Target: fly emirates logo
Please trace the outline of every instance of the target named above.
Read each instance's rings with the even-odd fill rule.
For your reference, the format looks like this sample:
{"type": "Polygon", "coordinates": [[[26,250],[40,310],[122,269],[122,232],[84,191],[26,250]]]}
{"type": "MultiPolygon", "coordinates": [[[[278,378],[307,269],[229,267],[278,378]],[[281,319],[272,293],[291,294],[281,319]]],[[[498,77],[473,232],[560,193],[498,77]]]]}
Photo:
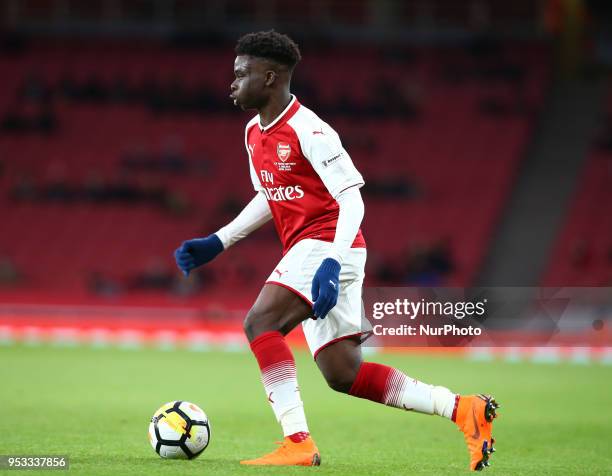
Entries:
{"type": "Polygon", "coordinates": [[[262,184],[264,187],[264,193],[267,199],[273,201],[284,201],[304,198],[304,191],[300,185],[292,186],[284,186],[274,187],[274,177],[272,173],[262,170],[260,173],[262,184]]]}

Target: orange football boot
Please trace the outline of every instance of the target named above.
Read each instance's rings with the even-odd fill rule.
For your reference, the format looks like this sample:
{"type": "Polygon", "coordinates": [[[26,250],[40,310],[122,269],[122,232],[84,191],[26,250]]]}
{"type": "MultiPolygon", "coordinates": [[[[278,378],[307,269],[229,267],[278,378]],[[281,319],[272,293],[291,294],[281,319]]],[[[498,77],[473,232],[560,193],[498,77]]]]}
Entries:
{"type": "Polygon", "coordinates": [[[486,395],[478,394],[480,395],[460,396],[459,399],[456,412],[455,422],[464,435],[471,458],[470,465],[471,470],[479,471],[490,465],[489,459],[491,454],[496,450],[493,446],[495,441],[491,434],[493,419],[497,417],[496,410],[500,406],[493,397],[486,395]]]}
{"type": "Polygon", "coordinates": [[[276,442],[279,446],[276,450],[259,458],[250,460],[244,460],[239,463],[246,465],[263,465],[286,466],[319,466],[321,462],[321,458],[317,447],[310,436],[298,443],[293,443],[289,437],[285,437],[282,442],[276,442]]]}

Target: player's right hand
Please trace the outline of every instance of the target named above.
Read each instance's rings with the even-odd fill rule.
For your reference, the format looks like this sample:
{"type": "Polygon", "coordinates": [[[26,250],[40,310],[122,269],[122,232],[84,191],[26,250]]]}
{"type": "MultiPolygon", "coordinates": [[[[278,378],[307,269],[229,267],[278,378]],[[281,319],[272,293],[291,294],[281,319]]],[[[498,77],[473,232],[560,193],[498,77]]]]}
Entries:
{"type": "Polygon", "coordinates": [[[179,248],[175,250],[174,256],[178,267],[186,277],[191,270],[204,264],[209,262],[224,250],[223,244],[216,234],[212,234],[204,238],[200,238],[184,241],[179,248]]]}
{"type": "Polygon", "coordinates": [[[313,305],[313,312],[315,319],[324,319],[330,310],[336,305],[338,298],[340,285],[339,282],[339,275],[341,267],[340,263],[332,258],[325,258],[314,276],[311,289],[313,305]]]}

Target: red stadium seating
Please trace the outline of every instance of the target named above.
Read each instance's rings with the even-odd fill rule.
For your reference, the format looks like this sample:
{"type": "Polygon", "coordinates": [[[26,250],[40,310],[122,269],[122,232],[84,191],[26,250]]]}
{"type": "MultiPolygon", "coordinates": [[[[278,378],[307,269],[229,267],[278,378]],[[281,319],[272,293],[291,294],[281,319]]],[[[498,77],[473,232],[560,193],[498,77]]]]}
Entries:
{"type": "Polygon", "coordinates": [[[612,209],[612,153],[598,151],[591,154],[586,164],[564,224],[552,253],[550,263],[543,279],[543,286],[612,286],[612,221],[609,214],[612,209]]]}
{"type": "Polygon", "coordinates": [[[610,83],[605,104],[607,120],[607,127],[602,127],[601,133],[585,163],[583,171],[577,182],[575,192],[568,207],[565,219],[550,257],[548,266],[542,278],[542,286],[576,286],[607,287],[612,286],[612,221],[609,214],[612,209],[612,150],[610,146],[612,142],[612,83],[610,83]],[[605,146],[599,142],[606,142],[605,146]]]}
{"type": "MultiPolygon", "coordinates": [[[[0,134],[0,159],[4,164],[0,201],[1,216],[0,255],[8,255],[25,275],[22,287],[73,293],[85,293],[88,274],[95,270],[122,279],[143,269],[156,256],[173,267],[172,250],[184,239],[216,230],[229,216],[218,211],[222,203],[231,196],[243,204],[253,195],[242,136],[249,114],[187,115],[155,116],[139,105],[83,105],[63,99],[54,101],[60,129],[50,136],[0,134]],[[196,209],[189,217],[173,216],[146,205],[134,206],[13,202],[8,192],[22,174],[43,182],[59,172],[67,182],[79,184],[94,171],[109,180],[119,176],[121,154],[137,143],[159,151],[168,136],[181,137],[187,157],[204,156],[213,166],[207,174],[170,175],[137,172],[129,180],[140,181],[148,178],[187,196],[196,209]]],[[[395,81],[405,77],[418,86],[423,115],[416,120],[345,117],[331,118],[332,125],[339,131],[366,181],[402,176],[419,185],[421,196],[413,199],[366,198],[365,236],[369,246],[371,272],[376,263],[401,260],[413,243],[429,243],[449,237],[456,268],[443,282],[448,285],[468,285],[476,274],[530,136],[533,114],[515,113],[494,117],[483,115],[479,108],[482,100],[494,97],[514,104],[521,100],[534,112],[541,103],[548,70],[541,49],[519,45],[509,49],[509,56],[528,71],[520,91],[498,82],[447,81],[440,78],[447,57],[469,69],[471,64],[465,52],[422,50],[412,62],[385,62],[376,51],[347,49],[342,55],[325,55],[306,58],[296,73],[316,82],[323,105],[345,89],[355,100],[367,100],[371,84],[383,75],[395,81]],[[374,152],[355,146],[347,138],[354,136],[368,136],[377,143],[374,152]]],[[[232,51],[179,52],[161,47],[86,43],[77,47],[39,46],[20,58],[0,57],[4,88],[0,92],[0,115],[9,108],[26,73],[36,70],[49,84],[56,84],[65,72],[85,79],[94,73],[103,78],[130,77],[135,83],[145,77],[170,78],[178,74],[187,85],[206,82],[224,97],[232,78],[232,51]]],[[[232,254],[213,263],[211,268],[229,278],[223,280],[250,289],[258,288],[281,255],[277,241],[266,235],[237,245],[232,254]],[[251,269],[247,281],[240,277],[240,268],[251,269]]],[[[372,271],[368,282],[378,282],[372,271]]],[[[316,111],[318,104],[305,104],[316,111]]]]}

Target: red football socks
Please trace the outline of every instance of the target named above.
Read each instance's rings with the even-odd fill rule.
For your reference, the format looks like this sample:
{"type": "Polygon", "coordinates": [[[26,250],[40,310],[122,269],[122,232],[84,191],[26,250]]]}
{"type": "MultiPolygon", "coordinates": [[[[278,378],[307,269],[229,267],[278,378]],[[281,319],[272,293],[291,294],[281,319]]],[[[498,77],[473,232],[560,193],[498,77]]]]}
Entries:
{"type": "Polygon", "coordinates": [[[389,374],[394,370],[390,367],[376,363],[364,362],[360,368],[358,374],[349,391],[350,395],[384,404],[385,389],[389,374]]]}
{"type": "Polygon", "coordinates": [[[257,360],[261,371],[262,380],[268,401],[271,405],[277,419],[283,428],[284,435],[299,439],[304,432],[308,437],[308,430],[297,382],[297,376],[294,358],[281,333],[277,331],[269,331],[260,335],[251,342],[251,349],[257,360]]]}
{"type": "Polygon", "coordinates": [[[311,435],[307,432],[301,431],[303,432],[298,432],[288,436],[293,443],[299,443],[305,440],[311,435]]]}
{"type": "Polygon", "coordinates": [[[401,371],[381,364],[364,362],[361,366],[354,382],[349,392],[350,395],[366,399],[397,408],[429,414],[437,414],[451,419],[455,402],[456,396],[444,387],[429,385],[407,376],[401,371]]]}

